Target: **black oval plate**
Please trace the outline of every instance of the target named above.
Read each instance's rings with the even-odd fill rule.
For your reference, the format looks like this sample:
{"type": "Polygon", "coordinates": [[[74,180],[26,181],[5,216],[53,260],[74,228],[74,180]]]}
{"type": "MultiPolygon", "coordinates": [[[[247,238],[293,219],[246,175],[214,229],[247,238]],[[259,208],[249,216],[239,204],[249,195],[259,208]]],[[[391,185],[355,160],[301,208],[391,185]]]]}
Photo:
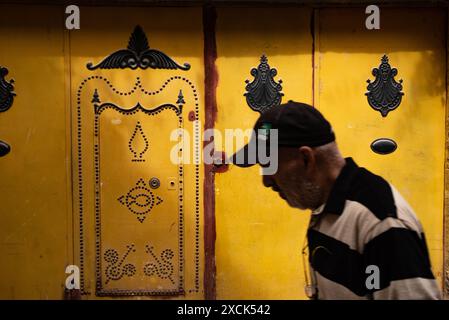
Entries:
{"type": "Polygon", "coordinates": [[[371,143],[371,148],[373,152],[384,155],[389,154],[393,152],[397,149],[397,145],[395,141],[391,139],[387,138],[379,138],[381,139],[377,139],[371,143]]]}
{"type": "Polygon", "coordinates": [[[9,153],[11,149],[9,145],[2,141],[0,141],[0,157],[2,157],[9,153]]]}

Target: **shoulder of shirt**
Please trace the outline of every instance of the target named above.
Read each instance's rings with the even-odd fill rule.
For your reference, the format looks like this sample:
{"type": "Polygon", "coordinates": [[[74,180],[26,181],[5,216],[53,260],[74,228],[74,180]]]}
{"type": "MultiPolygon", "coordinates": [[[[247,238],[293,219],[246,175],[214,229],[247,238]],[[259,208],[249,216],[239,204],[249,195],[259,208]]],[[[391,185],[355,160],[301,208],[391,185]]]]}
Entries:
{"type": "Polygon", "coordinates": [[[393,218],[398,218],[397,209],[397,204],[396,204],[392,186],[383,178],[371,172],[364,168],[360,168],[354,177],[347,191],[346,199],[348,200],[355,201],[361,204],[365,207],[380,220],[392,217],[393,218]]]}

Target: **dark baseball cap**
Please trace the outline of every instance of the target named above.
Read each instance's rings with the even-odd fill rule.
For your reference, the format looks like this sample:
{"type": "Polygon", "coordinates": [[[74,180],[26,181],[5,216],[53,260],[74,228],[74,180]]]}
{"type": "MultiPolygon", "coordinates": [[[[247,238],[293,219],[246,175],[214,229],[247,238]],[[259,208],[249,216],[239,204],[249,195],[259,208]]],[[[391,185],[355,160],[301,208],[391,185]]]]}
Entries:
{"type": "Polygon", "coordinates": [[[295,102],[291,100],[286,103],[272,107],[263,113],[256,122],[250,142],[232,156],[228,161],[240,167],[249,167],[259,162],[258,153],[259,146],[262,142],[267,153],[269,155],[269,129],[277,129],[279,147],[300,147],[304,146],[315,147],[321,146],[329,143],[335,141],[335,135],[330,124],[316,108],[304,103],[295,102]],[[249,146],[256,146],[252,148],[249,146]]]}

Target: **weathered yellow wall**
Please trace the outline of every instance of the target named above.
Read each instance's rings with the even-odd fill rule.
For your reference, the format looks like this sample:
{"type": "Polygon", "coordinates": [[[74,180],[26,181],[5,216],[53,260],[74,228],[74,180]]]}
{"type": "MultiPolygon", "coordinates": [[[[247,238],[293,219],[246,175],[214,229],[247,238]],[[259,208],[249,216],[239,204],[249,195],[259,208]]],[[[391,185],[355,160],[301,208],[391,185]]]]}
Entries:
{"type": "MultiPolygon", "coordinates": [[[[65,268],[69,263],[80,266],[79,247],[79,226],[77,128],[77,91],[82,81],[90,76],[104,76],[120,91],[130,91],[140,76],[142,89],[162,93],[156,96],[142,94],[134,96],[114,95],[105,81],[91,81],[83,95],[83,138],[87,147],[83,153],[84,207],[84,270],[87,298],[95,298],[95,224],[93,194],[93,106],[91,102],[93,90],[97,88],[103,94],[100,98],[129,109],[139,102],[150,110],[164,103],[176,104],[179,92],[183,89],[185,103],[183,112],[184,126],[190,135],[190,144],[194,144],[194,125],[188,120],[188,113],[198,107],[200,126],[204,118],[204,81],[202,8],[82,8],[81,29],[69,32],[64,29],[64,14],[60,7],[28,6],[1,6],[2,17],[0,24],[0,39],[7,49],[0,52],[0,65],[7,67],[15,80],[17,96],[13,107],[0,115],[1,138],[12,146],[12,153],[0,159],[2,204],[0,220],[2,238],[0,242],[0,269],[4,276],[0,284],[1,298],[59,299],[63,297],[65,278],[65,268]],[[89,62],[97,63],[116,50],[127,47],[130,34],[138,23],[144,28],[151,48],[159,49],[180,63],[189,62],[192,68],[188,71],[172,70],[106,70],[88,71],[85,65],[89,62]],[[166,80],[175,76],[179,78],[161,90],[166,80]]],[[[176,208],[178,196],[172,197],[174,191],[167,189],[168,181],[177,170],[177,166],[171,165],[168,152],[177,142],[170,141],[170,128],[161,129],[165,122],[141,117],[142,124],[150,138],[150,159],[140,172],[147,183],[153,175],[161,179],[161,195],[166,202],[157,213],[161,226],[146,232],[135,245],[139,252],[129,260],[135,264],[142,282],[149,281],[153,284],[157,279],[142,276],[142,268],[147,263],[154,262],[148,252],[142,252],[148,243],[156,246],[155,253],[158,257],[165,248],[164,239],[172,234],[176,228],[164,229],[171,220],[178,221],[176,208]],[[165,157],[158,156],[158,148],[162,146],[165,157]]],[[[184,276],[186,294],[179,298],[203,298],[202,189],[203,165],[198,167],[199,181],[195,181],[195,167],[193,163],[184,165],[183,180],[184,236],[181,240],[184,244],[184,276]],[[199,211],[195,212],[195,182],[199,189],[198,197],[199,211]]],[[[102,169],[102,183],[109,198],[103,197],[102,211],[114,210],[115,218],[103,226],[105,245],[100,257],[108,247],[117,244],[119,255],[126,249],[128,234],[136,237],[143,232],[131,213],[130,221],[121,220],[119,202],[114,197],[120,190],[109,190],[111,181],[121,181],[126,192],[135,179],[130,173],[137,163],[128,163],[129,167],[117,166],[116,148],[108,149],[103,140],[102,169]]],[[[127,140],[135,127],[133,123],[121,131],[102,132],[103,139],[124,145],[127,153],[127,140]]],[[[128,288],[145,289],[144,285],[129,281],[128,288]]],[[[174,237],[169,245],[176,247],[179,239],[174,237]]],[[[181,263],[175,259],[175,268],[181,263]]],[[[177,128],[177,117],[173,128],[177,128]]]]}
{"type": "MultiPolygon", "coordinates": [[[[309,214],[290,208],[273,192],[263,187],[258,167],[243,169],[231,166],[228,172],[216,175],[216,218],[217,232],[216,251],[217,273],[217,299],[290,299],[305,298],[303,289],[304,281],[301,253],[309,214]]],[[[260,57],[264,52],[267,56],[269,65],[279,71],[275,79],[283,79],[284,102],[290,99],[312,103],[312,38],[310,32],[311,11],[297,8],[271,9],[239,8],[241,9],[219,9],[217,13],[217,65],[219,76],[217,92],[218,111],[216,128],[220,130],[236,128],[252,128],[258,115],[247,106],[244,95],[246,79],[251,80],[250,69],[258,66],[260,57]]]]}
{"type": "Polygon", "coordinates": [[[319,15],[319,38],[316,56],[317,66],[316,105],[332,123],[336,133],[339,146],[345,156],[352,156],[361,165],[384,177],[396,186],[415,211],[423,225],[431,257],[434,273],[441,285],[442,279],[443,255],[443,215],[446,84],[445,12],[437,9],[385,9],[381,10],[381,30],[371,32],[364,27],[364,12],[356,9],[322,9],[319,15]],[[383,54],[388,54],[390,65],[398,69],[396,80],[403,79],[403,99],[401,105],[384,118],[370,107],[365,96],[367,79],[374,80],[370,69],[378,67],[383,54]],[[397,141],[398,147],[394,153],[387,155],[374,154],[370,149],[371,142],[383,136],[397,141]]]}
{"type": "MultiPolygon", "coordinates": [[[[261,54],[267,54],[269,66],[278,69],[276,80],[283,79],[283,103],[290,99],[315,104],[333,124],[339,145],[345,156],[353,156],[357,162],[391,181],[412,205],[424,225],[435,274],[441,283],[443,268],[443,196],[446,87],[445,35],[446,25],[444,11],[431,9],[382,9],[380,31],[366,31],[364,9],[322,9],[315,13],[315,43],[313,48],[311,29],[312,10],[307,8],[219,8],[216,33],[219,81],[217,91],[217,129],[251,128],[259,115],[247,106],[244,95],[246,79],[253,80],[249,70],[258,65],[261,54]],[[398,79],[404,79],[404,95],[402,104],[385,118],[369,107],[365,95],[367,78],[372,79],[371,69],[378,66],[383,53],[389,54],[391,66],[398,68],[398,79]],[[381,137],[393,138],[399,145],[395,153],[385,156],[376,155],[369,148],[370,142],[381,137]],[[311,75],[315,67],[315,83],[311,75]]],[[[43,299],[58,299],[63,297],[66,264],[79,263],[76,121],[76,94],[82,79],[95,75],[107,77],[122,91],[130,91],[137,75],[141,77],[143,87],[150,91],[157,89],[166,78],[175,75],[185,76],[196,86],[200,105],[200,121],[204,122],[204,78],[202,8],[82,8],[82,29],[70,32],[65,31],[62,10],[58,7],[1,5],[0,42],[6,44],[0,52],[0,65],[9,68],[8,79],[14,77],[17,96],[11,109],[0,114],[0,139],[11,144],[12,152],[0,160],[0,257],[0,298],[43,299]],[[128,37],[136,24],[142,25],[148,37],[150,47],[162,50],[180,63],[189,62],[193,67],[187,72],[156,70],[115,70],[87,71],[86,62],[98,62],[110,53],[127,45],[128,37]]],[[[275,193],[263,187],[258,168],[242,169],[231,166],[229,171],[215,176],[217,295],[218,299],[304,299],[304,273],[301,254],[310,213],[290,208],[275,193]]],[[[187,298],[203,299],[203,229],[200,233],[199,292],[189,291],[195,287],[194,247],[190,241],[195,235],[194,195],[186,184],[194,181],[192,165],[185,168],[186,274],[187,298]]],[[[84,152],[86,181],[85,275],[89,299],[95,298],[95,242],[93,188],[93,154],[84,152]]],[[[89,100],[93,90],[107,91],[107,85],[91,83],[83,97],[85,111],[93,107],[89,100]]],[[[93,118],[91,113],[86,122],[85,147],[91,152],[93,118]]],[[[116,97],[109,93],[99,98],[114,98],[117,104],[129,105],[137,101],[134,97],[116,97]]],[[[192,96],[185,87],[185,117],[192,108],[192,96]]],[[[166,88],[167,97],[176,101],[179,87],[166,88]]],[[[123,181],[132,183],[126,169],[122,168],[123,181]]],[[[148,105],[159,104],[162,100],[143,98],[148,105]]],[[[192,123],[185,119],[184,126],[192,133],[192,123]]],[[[201,165],[200,189],[202,195],[203,169],[201,165]]],[[[200,228],[203,224],[202,198],[200,228]]],[[[217,151],[222,148],[217,140],[217,151]]]]}
{"type": "Polygon", "coordinates": [[[65,102],[66,98],[64,68],[64,42],[63,17],[59,8],[39,6],[9,6],[1,5],[0,38],[2,45],[0,52],[0,65],[9,69],[8,79],[14,77],[16,97],[13,106],[7,111],[0,114],[0,139],[11,145],[11,151],[7,156],[0,158],[0,193],[1,197],[0,220],[0,272],[2,276],[0,283],[0,299],[62,299],[65,277],[65,267],[70,260],[71,225],[69,193],[70,147],[66,142],[66,137],[70,135],[70,127],[66,125],[67,114],[69,107],[65,102]]]}
{"type": "MultiPolygon", "coordinates": [[[[249,70],[257,65],[260,54],[266,52],[271,66],[278,69],[277,79],[283,79],[284,102],[290,99],[311,103],[312,81],[314,86],[314,103],[333,124],[343,156],[352,156],[361,165],[381,175],[394,184],[414,208],[424,226],[434,272],[441,285],[443,261],[443,220],[445,105],[445,67],[445,14],[437,9],[381,9],[381,30],[369,31],[365,28],[366,13],[360,8],[315,10],[314,80],[312,76],[312,44],[310,32],[311,14],[308,9],[273,9],[269,12],[252,9],[239,10],[224,9],[218,11],[217,35],[219,82],[217,98],[218,102],[218,115],[217,128],[251,128],[258,115],[245,104],[243,80],[250,79],[249,70]],[[368,79],[372,79],[371,70],[379,66],[381,56],[386,53],[389,57],[391,65],[399,70],[397,80],[404,79],[404,96],[402,104],[385,118],[369,106],[365,94],[368,79]],[[373,153],[370,148],[371,141],[382,137],[393,138],[398,144],[398,149],[392,154],[383,156],[373,153]],[[269,19],[275,15],[283,19],[269,19]]],[[[305,298],[303,292],[304,280],[300,251],[303,244],[308,213],[288,208],[272,191],[263,189],[258,168],[244,169],[231,166],[230,171],[216,176],[217,226],[217,297],[222,298],[305,298]]]]}

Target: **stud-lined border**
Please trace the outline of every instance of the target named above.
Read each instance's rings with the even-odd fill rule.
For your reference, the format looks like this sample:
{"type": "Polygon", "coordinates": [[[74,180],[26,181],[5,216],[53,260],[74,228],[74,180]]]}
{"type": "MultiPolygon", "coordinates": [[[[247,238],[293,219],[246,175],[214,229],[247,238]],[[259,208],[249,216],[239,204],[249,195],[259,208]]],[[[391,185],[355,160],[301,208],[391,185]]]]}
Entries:
{"type": "Polygon", "coordinates": [[[178,212],[179,216],[178,227],[179,257],[179,281],[177,290],[170,289],[168,290],[140,290],[104,289],[102,279],[101,256],[101,206],[100,177],[100,117],[103,111],[111,109],[125,115],[132,115],[141,112],[150,116],[155,116],[166,110],[174,111],[178,118],[178,129],[183,129],[182,112],[182,105],[176,106],[172,104],[164,104],[152,109],[147,109],[138,103],[135,107],[128,109],[119,106],[112,103],[106,103],[100,104],[94,103],[95,112],[94,131],[94,151],[95,173],[95,219],[96,267],[96,296],[123,295],[180,295],[185,293],[184,288],[183,268],[184,266],[184,244],[183,240],[184,236],[183,201],[183,177],[182,164],[178,164],[178,177],[179,181],[178,186],[178,212]]]}
{"type": "Polygon", "coordinates": [[[197,89],[191,81],[184,77],[178,76],[170,77],[158,90],[150,92],[144,89],[139,77],[136,78],[136,82],[133,88],[127,92],[123,92],[116,89],[107,78],[100,76],[91,76],[84,79],[79,86],[77,92],[77,152],[78,174],[78,185],[79,225],[79,244],[80,286],[82,295],[87,295],[91,293],[86,291],[85,282],[85,248],[84,219],[83,190],[82,152],[82,131],[81,94],[83,89],[87,83],[93,80],[101,80],[105,82],[115,94],[127,96],[133,94],[139,87],[140,91],[148,95],[155,95],[161,92],[171,82],[175,80],[180,80],[186,82],[192,90],[194,96],[195,112],[195,117],[197,121],[194,122],[195,170],[195,252],[194,256],[195,272],[195,288],[189,291],[190,293],[194,292],[198,293],[200,289],[199,276],[199,218],[200,212],[199,205],[200,201],[199,176],[199,170],[200,162],[199,160],[200,148],[199,101],[197,89]]]}

